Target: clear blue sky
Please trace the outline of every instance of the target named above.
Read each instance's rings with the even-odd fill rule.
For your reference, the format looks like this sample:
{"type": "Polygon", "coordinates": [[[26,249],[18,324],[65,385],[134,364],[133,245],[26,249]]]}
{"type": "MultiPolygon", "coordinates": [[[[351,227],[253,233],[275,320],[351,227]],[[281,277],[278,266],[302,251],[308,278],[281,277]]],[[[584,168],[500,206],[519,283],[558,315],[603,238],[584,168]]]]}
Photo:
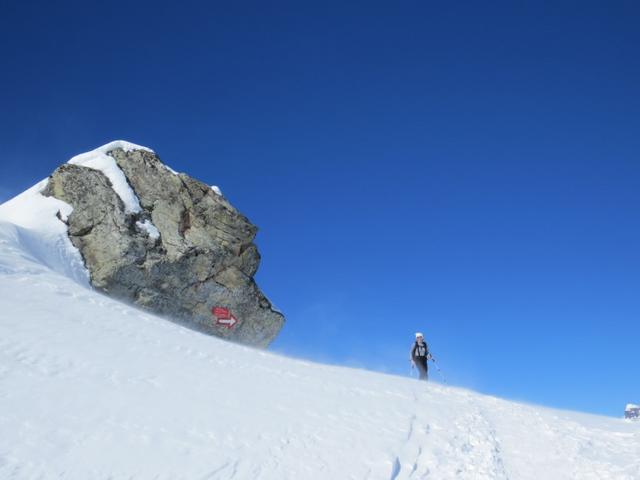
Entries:
{"type": "Polygon", "coordinates": [[[640,3],[636,2],[166,2],[5,2],[0,5],[0,159],[0,198],[5,199],[27,188],[73,155],[119,138],[153,147],[171,167],[221,187],[226,196],[261,229],[256,241],[264,257],[257,281],[289,319],[273,349],[292,355],[408,375],[408,350],[415,330],[423,330],[450,383],[513,399],[618,416],[628,401],[640,402],[638,370],[640,299],[640,3]]]}

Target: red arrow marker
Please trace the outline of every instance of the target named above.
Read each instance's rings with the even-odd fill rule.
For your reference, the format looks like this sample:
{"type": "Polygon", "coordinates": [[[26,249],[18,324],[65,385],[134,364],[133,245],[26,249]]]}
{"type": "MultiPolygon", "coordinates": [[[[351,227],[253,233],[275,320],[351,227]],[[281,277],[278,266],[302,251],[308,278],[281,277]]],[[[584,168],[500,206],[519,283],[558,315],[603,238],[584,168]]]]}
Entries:
{"type": "Polygon", "coordinates": [[[238,321],[228,308],[222,307],[213,307],[211,311],[216,318],[216,324],[226,327],[228,330],[234,327],[238,321]]]}
{"type": "Polygon", "coordinates": [[[229,329],[233,328],[237,322],[237,320],[234,316],[230,316],[232,317],[228,319],[217,319],[217,324],[222,325],[229,329]]]}

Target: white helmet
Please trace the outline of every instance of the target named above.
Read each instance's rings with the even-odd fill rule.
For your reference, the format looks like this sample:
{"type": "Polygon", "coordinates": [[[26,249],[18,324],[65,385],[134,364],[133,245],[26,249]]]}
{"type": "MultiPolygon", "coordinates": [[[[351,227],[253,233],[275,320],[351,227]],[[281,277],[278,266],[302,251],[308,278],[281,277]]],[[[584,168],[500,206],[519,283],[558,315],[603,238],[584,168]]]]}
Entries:
{"type": "Polygon", "coordinates": [[[416,332],[415,335],[416,338],[423,337],[423,334],[420,332],[416,332]]]}

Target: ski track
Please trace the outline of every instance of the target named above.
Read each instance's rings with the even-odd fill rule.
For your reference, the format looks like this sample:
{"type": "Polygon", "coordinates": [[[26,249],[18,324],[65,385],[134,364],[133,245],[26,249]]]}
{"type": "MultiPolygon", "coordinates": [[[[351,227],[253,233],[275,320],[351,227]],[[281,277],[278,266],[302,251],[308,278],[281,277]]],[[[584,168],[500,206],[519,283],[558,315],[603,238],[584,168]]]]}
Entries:
{"type": "Polygon", "coordinates": [[[446,391],[442,386],[421,384],[414,388],[414,412],[408,419],[407,433],[404,442],[392,464],[390,480],[417,479],[465,478],[472,479],[509,479],[501,458],[501,448],[494,429],[485,416],[480,408],[476,407],[462,413],[455,409],[447,408],[443,405],[438,411],[438,415],[423,409],[421,405],[431,403],[438,394],[446,391]],[[441,435],[432,433],[446,431],[448,437],[444,443],[441,435]],[[441,421],[444,413],[446,421],[441,421]]]}
{"type": "Polygon", "coordinates": [[[49,270],[0,231],[0,479],[203,479],[311,479],[442,480],[525,479],[631,480],[640,478],[640,424],[514,403],[439,384],[290,359],[214,339],[109,299],[49,270]]]}

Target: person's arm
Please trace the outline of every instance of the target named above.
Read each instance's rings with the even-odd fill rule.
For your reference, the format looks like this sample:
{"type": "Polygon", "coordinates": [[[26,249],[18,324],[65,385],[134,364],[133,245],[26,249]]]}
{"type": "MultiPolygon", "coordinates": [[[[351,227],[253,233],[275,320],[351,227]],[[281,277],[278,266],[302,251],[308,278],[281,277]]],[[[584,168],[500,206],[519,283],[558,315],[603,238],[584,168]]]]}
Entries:
{"type": "Polygon", "coordinates": [[[433,356],[430,352],[429,349],[428,344],[426,344],[427,348],[427,360],[431,359],[431,360],[435,362],[435,358],[433,356]]]}
{"type": "Polygon", "coordinates": [[[413,365],[415,363],[414,356],[416,345],[414,342],[410,350],[410,361],[412,364],[413,365]]]}

